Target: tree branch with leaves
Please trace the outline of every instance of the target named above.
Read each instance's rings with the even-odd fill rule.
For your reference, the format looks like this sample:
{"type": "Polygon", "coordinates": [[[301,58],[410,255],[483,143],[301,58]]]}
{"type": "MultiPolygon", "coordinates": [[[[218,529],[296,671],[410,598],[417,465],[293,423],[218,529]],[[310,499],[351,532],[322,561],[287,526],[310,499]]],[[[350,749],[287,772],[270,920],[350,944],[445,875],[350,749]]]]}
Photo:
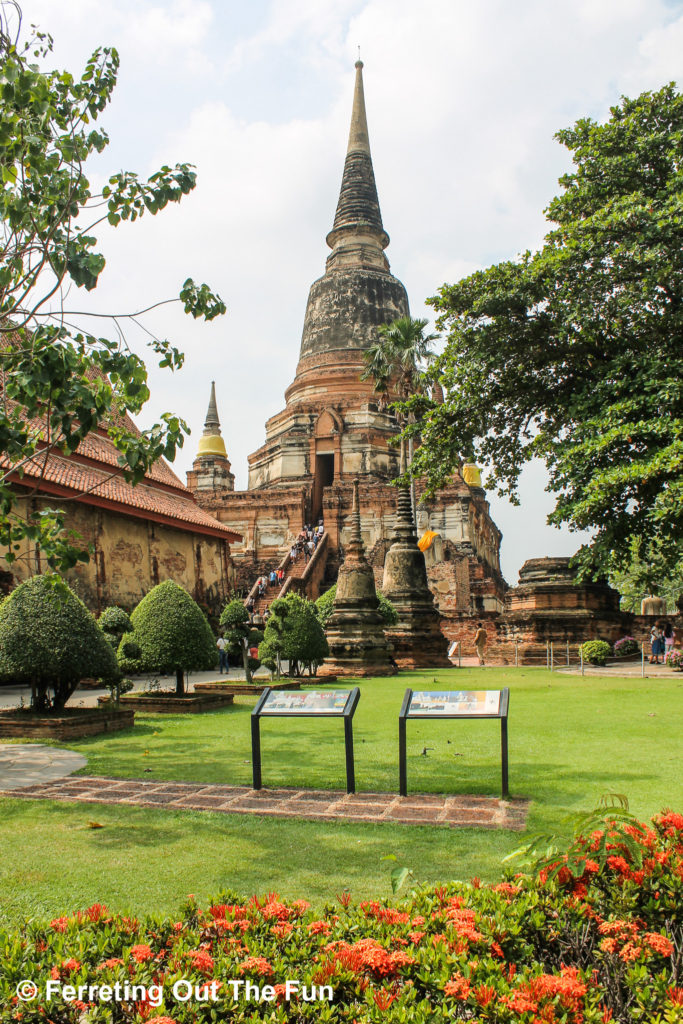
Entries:
{"type": "MultiPolygon", "coordinates": [[[[94,190],[85,172],[89,158],[105,149],[110,139],[96,122],[109,103],[116,83],[120,58],[114,48],[97,48],[77,80],[69,72],[41,69],[52,49],[52,37],[37,30],[23,42],[20,5],[5,0],[0,5],[0,544],[10,563],[26,538],[43,550],[51,567],[65,569],[89,556],[64,530],[64,512],[59,509],[41,509],[23,516],[17,502],[17,483],[28,484],[38,492],[50,453],[72,453],[90,432],[103,428],[119,453],[119,472],[129,483],[138,483],[161,456],[172,460],[188,429],[180,418],[168,412],[148,430],[136,431],[126,416],[138,414],[149,397],[145,361],[129,347],[117,321],[142,315],[121,313],[110,316],[112,331],[98,336],[74,323],[82,314],[69,310],[64,298],[71,286],[94,290],[106,265],[94,231],[104,223],[113,226],[157,213],[193,191],[197,173],[188,163],[162,167],[145,182],[132,172],[114,173],[100,192],[94,190]]],[[[225,304],[210,288],[187,278],[177,296],[187,314],[209,321],[225,312],[225,304]]],[[[183,355],[173,344],[150,333],[149,348],[161,366],[175,371],[183,366],[183,355]]]]}

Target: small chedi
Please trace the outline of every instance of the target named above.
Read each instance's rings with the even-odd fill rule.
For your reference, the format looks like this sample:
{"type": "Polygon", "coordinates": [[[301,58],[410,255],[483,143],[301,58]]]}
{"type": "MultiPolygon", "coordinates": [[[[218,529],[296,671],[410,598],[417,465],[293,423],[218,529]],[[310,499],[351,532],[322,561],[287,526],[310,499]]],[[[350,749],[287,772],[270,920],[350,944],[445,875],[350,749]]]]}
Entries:
{"type": "Polygon", "coordinates": [[[351,520],[351,535],[347,546],[345,559],[339,570],[334,608],[326,632],[330,654],[318,671],[319,676],[383,676],[395,674],[396,666],[392,656],[392,648],[385,636],[375,585],[374,573],[366,557],[360,529],[359,482],[356,478],[353,482],[353,500],[351,520]]]}
{"type": "MultiPolygon", "coordinates": [[[[392,544],[385,558],[382,593],[394,606],[398,615],[398,622],[385,631],[394,649],[394,658],[399,668],[406,669],[425,667],[448,667],[447,644],[440,627],[440,618],[428,582],[424,555],[418,545],[409,488],[400,485],[397,498],[397,515],[392,544]]],[[[401,472],[405,473],[405,446],[401,448],[401,472]]]]}

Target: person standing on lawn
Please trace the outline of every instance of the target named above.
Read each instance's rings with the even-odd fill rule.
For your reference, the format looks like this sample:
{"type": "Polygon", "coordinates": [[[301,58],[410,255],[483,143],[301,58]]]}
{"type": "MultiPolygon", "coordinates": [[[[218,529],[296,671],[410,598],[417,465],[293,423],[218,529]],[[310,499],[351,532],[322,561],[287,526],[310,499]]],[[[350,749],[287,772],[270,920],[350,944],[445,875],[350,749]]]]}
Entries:
{"type": "Polygon", "coordinates": [[[475,635],[474,642],[480,666],[484,666],[485,662],[484,658],[487,641],[487,634],[480,621],[477,625],[477,631],[475,635]]]}

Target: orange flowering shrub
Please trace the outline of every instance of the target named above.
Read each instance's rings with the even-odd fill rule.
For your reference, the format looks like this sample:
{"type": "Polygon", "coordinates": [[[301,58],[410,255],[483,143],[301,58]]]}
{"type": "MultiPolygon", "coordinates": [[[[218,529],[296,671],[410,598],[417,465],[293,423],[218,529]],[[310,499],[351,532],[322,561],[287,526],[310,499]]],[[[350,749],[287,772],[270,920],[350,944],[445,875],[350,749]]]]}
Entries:
{"type": "Polygon", "coordinates": [[[621,830],[610,825],[577,838],[565,857],[531,877],[518,876],[495,885],[456,882],[415,893],[395,907],[377,899],[356,904],[345,891],[334,905],[312,913],[306,901],[286,902],[273,893],[243,901],[233,893],[222,893],[203,908],[191,897],[179,918],[138,920],[113,914],[101,905],[47,922],[30,921],[13,933],[0,930],[0,1024],[213,1024],[218,1021],[356,1024],[391,1022],[471,1021],[475,1024],[683,1024],[683,815],[666,812],[646,826],[633,822],[621,830]],[[124,993],[115,1010],[88,995],[88,986],[118,985],[124,993]],[[49,983],[85,988],[73,1000],[44,998],[49,983]],[[26,978],[38,985],[37,999],[21,1002],[16,987],[26,978]],[[177,999],[173,986],[180,981],[192,989],[193,999],[177,999]],[[247,988],[269,995],[266,1003],[247,997],[247,988]]]}

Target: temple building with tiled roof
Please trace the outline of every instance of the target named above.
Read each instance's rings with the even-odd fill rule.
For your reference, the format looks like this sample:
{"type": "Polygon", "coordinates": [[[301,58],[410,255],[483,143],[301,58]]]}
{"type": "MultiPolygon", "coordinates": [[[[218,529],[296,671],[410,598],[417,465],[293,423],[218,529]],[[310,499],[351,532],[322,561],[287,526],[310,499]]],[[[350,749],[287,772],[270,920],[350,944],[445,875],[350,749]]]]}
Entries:
{"type": "MultiPolygon", "coordinates": [[[[285,408],[265,422],[265,441],[249,458],[248,490],[236,492],[222,436],[209,418],[187,483],[201,506],[244,538],[231,547],[239,581],[247,592],[258,575],[288,561],[287,557],[304,524],[324,523],[326,541],[305,569],[283,584],[314,596],[335,578],[351,534],[352,482],[358,477],[362,539],[379,584],[395,521],[396,493],[390,482],[398,475],[398,450],[390,444],[399,429],[394,415],[379,402],[371,380],[361,380],[367,350],[378,340],[378,327],[410,314],[405,286],[392,274],[385,252],[390,239],[383,225],[370,150],[361,61],[357,62],[348,146],[335,218],[326,239],[329,250],[324,273],[310,288],[295,378],[285,392],[285,408]]],[[[506,587],[499,567],[500,532],[494,524],[476,466],[454,476],[451,485],[427,500],[418,483],[417,526],[419,536],[432,535],[425,554],[430,584],[443,617],[500,611],[506,587]]],[[[215,408],[216,393],[212,386],[211,402],[215,408]]]]}
{"type": "MultiPolygon", "coordinates": [[[[17,510],[25,515],[46,507],[67,510],[66,527],[79,535],[78,546],[91,546],[90,562],[80,563],[66,574],[69,583],[95,614],[113,603],[131,610],[154,585],[171,578],[212,611],[217,611],[231,591],[235,575],[230,553],[230,542],[241,541],[241,536],[199,506],[195,498],[163,459],[155,462],[141,482],[133,486],[123,478],[118,451],[103,429],[89,433],[72,455],[55,450],[39,450],[34,458],[23,464],[23,475],[9,476],[18,493],[17,510]]],[[[0,584],[5,592],[24,579],[47,568],[41,553],[27,540],[11,565],[0,562],[0,584]]],[[[128,416],[124,423],[128,430],[138,430],[128,416]]]]}

